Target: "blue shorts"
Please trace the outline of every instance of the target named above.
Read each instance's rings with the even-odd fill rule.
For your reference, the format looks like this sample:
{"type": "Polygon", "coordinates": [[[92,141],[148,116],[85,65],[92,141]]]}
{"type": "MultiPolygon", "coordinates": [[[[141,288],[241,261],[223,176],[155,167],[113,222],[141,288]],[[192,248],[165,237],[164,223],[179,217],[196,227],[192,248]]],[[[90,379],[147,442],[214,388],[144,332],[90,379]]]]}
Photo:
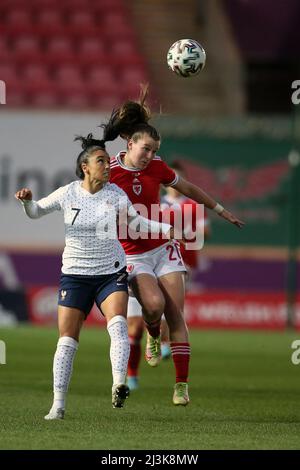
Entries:
{"type": "Polygon", "coordinates": [[[72,308],[76,308],[84,312],[86,317],[87,317],[95,302],[100,310],[101,303],[111,294],[114,292],[121,291],[128,292],[128,288],[126,266],[117,272],[112,274],[93,276],[69,275],[62,273],[60,281],[59,292],[58,305],[72,308]]]}

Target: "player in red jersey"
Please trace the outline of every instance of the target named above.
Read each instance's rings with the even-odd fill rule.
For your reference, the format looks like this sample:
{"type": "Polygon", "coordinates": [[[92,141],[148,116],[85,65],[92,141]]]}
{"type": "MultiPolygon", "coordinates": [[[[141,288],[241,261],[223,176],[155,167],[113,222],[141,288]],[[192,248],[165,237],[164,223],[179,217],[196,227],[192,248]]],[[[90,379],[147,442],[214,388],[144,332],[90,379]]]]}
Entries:
{"type": "MultiPolygon", "coordinates": [[[[187,380],[188,376],[190,349],[187,327],[183,316],[184,296],[184,276],[185,268],[180,253],[174,244],[162,239],[127,238],[121,241],[126,253],[130,285],[143,310],[144,319],[148,334],[146,350],[146,360],[151,366],[156,366],[161,358],[160,343],[160,327],[162,314],[164,313],[169,327],[172,355],[176,371],[176,383],[174,387],[173,401],[174,405],[187,405],[189,401],[187,380]]],[[[120,136],[127,140],[127,149],[111,159],[111,181],[121,187],[135,206],[140,203],[139,209],[146,208],[150,219],[152,206],[159,207],[159,195],[160,185],[172,186],[187,197],[208,208],[216,211],[221,217],[240,228],[245,224],[225,209],[200,188],[177,175],[157,154],[160,144],[160,135],[154,127],[148,124],[150,113],[145,104],[146,92],[139,102],[128,101],[112,113],[109,123],[102,125],[104,132],[103,139],[107,142],[120,136]]]]}
{"type": "MultiPolygon", "coordinates": [[[[144,324],[142,312],[142,307],[134,296],[130,295],[128,301],[128,310],[127,314],[128,330],[130,342],[130,355],[128,365],[127,383],[131,391],[139,388],[139,366],[141,355],[141,342],[144,330],[144,324]]],[[[181,194],[174,187],[170,186],[166,188],[166,194],[162,196],[160,206],[162,211],[166,216],[166,213],[170,214],[170,223],[174,225],[176,215],[180,217],[184,222],[186,211],[191,211],[192,216],[191,221],[191,229],[195,232],[197,229],[202,230],[204,227],[204,237],[206,240],[210,233],[210,226],[206,214],[197,214],[197,203],[181,194]],[[204,216],[204,221],[199,219],[204,216]]],[[[177,246],[180,250],[187,272],[185,291],[189,290],[190,285],[193,277],[193,271],[197,268],[199,261],[199,250],[187,250],[184,245],[178,243],[177,246]]],[[[169,341],[169,330],[165,319],[163,315],[161,326],[161,352],[163,360],[171,356],[171,352],[169,341]]],[[[173,162],[170,166],[176,173],[179,177],[185,177],[185,172],[183,166],[178,162],[173,162]]]]}

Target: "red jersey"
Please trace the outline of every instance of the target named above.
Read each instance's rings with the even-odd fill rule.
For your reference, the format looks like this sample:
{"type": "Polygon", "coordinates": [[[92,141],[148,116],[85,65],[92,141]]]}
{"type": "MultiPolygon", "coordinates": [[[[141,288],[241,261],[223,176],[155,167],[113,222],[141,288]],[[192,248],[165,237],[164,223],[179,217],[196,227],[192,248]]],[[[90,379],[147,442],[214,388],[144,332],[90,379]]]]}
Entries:
{"type": "MultiPolygon", "coordinates": [[[[161,208],[164,213],[168,213],[170,210],[170,224],[174,225],[175,212],[180,213],[182,226],[184,225],[185,215],[185,211],[191,210],[192,222],[192,229],[194,233],[198,224],[200,227],[200,223],[197,219],[197,204],[194,200],[190,199],[183,195],[175,199],[171,198],[167,195],[164,195],[161,200],[161,208]]],[[[186,265],[192,268],[196,268],[198,264],[198,250],[187,250],[184,245],[180,244],[180,248],[181,254],[186,265]]]]}
{"type": "MultiPolygon", "coordinates": [[[[159,156],[155,156],[145,169],[141,170],[134,168],[130,168],[125,166],[122,161],[122,157],[126,152],[121,152],[115,157],[111,158],[111,173],[110,182],[114,183],[124,190],[133,205],[140,204],[145,206],[148,212],[147,214],[141,213],[141,215],[151,219],[151,214],[152,204],[159,208],[159,202],[160,185],[171,186],[176,184],[178,180],[178,176],[159,156]]],[[[166,243],[166,239],[152,239],[149,234],[148,239],[138,238],[136,241],[129,238],[125,240],[119,239],[127,255],[140,254],[154,249],[166,243]]],[[[159,213],[158,216],[155,220],[159,220],[159,213]]],[[[139,211],[138,207],[135,209],[139,211]]]]}

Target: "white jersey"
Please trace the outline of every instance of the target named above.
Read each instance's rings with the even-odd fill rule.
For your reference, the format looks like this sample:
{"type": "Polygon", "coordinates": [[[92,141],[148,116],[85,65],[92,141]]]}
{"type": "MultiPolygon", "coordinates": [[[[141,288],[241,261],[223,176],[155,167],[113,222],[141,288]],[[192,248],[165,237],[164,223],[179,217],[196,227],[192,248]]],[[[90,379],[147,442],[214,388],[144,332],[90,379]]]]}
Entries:
{"type": "Polygon", "coordinates": [[[106,183],[101,190],[93,194],[84,189],[81,181],[75,181],[58,189],[46,197],[38,201],[23,201],[24,209],[27,215],[32,218],[38,218],[57,210],[62,210],[64,214],[65,232],[65,247],[62,258],[63,262],[62,271],[65,274],[92,276],[97,275],[110,274],[118,271],[126,265],[125,253],[117,237],[117,218],[120,214],[120,210],[126,209],[126,213],[130,219],[138,220],[142,231],[160,232],[167,233],[171,226],[167,224],[162,224],[151,222],[138,215],[124,191],[114,184],[106,183]]]}

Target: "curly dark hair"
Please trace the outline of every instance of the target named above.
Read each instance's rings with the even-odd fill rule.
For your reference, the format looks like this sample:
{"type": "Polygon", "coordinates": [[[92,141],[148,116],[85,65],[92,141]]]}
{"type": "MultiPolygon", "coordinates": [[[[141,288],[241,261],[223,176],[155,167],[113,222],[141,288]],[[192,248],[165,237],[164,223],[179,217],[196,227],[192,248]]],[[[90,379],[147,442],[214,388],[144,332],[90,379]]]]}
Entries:
{"type": "Polygon", "coordinates": [[[75,137],[74,141],[80,141],[83,151],[78,155],[76,163],[76,174],[80,179],[84,179],[84,173],[82,169],[82,163],[87,163],[89,158],[94,151],[98,150],[102,150],[106,151],[105,145],[105,141],[103,139],[101,140],[94,139],[93,134],[89,133],[86,137],[80,136],[75,137]]]}

